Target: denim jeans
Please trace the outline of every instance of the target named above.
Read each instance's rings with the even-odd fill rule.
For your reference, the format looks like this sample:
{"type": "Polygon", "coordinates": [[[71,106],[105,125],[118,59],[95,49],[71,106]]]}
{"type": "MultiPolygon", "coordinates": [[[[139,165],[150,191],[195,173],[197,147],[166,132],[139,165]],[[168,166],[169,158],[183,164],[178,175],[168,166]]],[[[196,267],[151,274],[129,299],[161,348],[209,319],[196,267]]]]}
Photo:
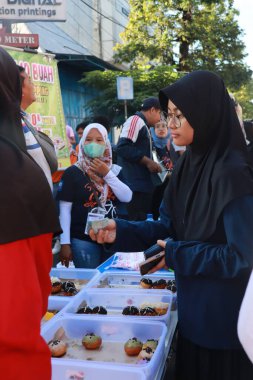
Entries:
{"type": "Polygon", "coordinates": [[[102,259],[103,251],[103,245],[98,244],[94,242],[91,242],[74,238],[72,238],[71,241],[71,246],[73,257],[73,261],[76,268],[95,268],[100,265],[102,259]]]}

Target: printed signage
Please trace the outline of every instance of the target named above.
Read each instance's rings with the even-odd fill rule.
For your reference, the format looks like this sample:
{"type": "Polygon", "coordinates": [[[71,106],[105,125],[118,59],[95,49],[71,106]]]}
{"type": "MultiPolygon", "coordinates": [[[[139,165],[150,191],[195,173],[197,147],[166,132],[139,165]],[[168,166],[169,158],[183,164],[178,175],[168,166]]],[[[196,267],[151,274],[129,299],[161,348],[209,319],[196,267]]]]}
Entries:
{"type": "Polygon", "coordinates": [[[119,100],[129,100],[133,99],[133,78],[131,77],[117,77],[117,96],[119,100]]]}
{"type": "Polygon", "coordinates": [[[66,0],[7,0],[0,0],[0,20],[10,20],[18,22],[31,21],[66,21],[66,0]]]}
{"type": "Polygon", "coordinates": [[[59,79],[58,73],[57,62],[52,55],[40,54],[35,54],[16,50],[6,47],[6,49],[13,58],[17,64],[25,68],[26,73],[29,75],[34,84],[35,90],[36,100],[32,105],[27,108],[26,112],[28,113],[31,124],[35,127],[48,135],[53,140],[58,159],[59,168],[65,168],[70,165],[68,141],[66,135],[66,130],[59,79]]]}
{"type": "Polygon", "coordinates": [[[38,34],[23,34],[5,33],[1,33],[1,30],[0,32],[0,45],[11,46],[21,48],[27,47],[32,48],[38,48],[39,44],[39,38],[38,34]]]}

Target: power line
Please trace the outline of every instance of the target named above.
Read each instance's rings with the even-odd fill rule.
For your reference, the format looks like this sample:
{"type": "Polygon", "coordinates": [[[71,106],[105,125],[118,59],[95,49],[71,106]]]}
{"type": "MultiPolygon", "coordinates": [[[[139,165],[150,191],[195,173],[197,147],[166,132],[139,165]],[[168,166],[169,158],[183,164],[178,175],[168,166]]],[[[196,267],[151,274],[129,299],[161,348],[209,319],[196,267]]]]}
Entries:
{"type": "Polygon", "coordinates": [[[69,13],[69,15],[74,21],[75,19],[75,24],[77,24],[90,38],[91,36],[91,39],[98,43],[99,43],[99,41],[85,29],[79,24],[73,16],[69,13]]]}
{"type": "Polygon", "coordinates": [[[91,9],[98,13],[99,14],[103,17],[120,26],[124,28],[125,29],[127,29],[127,27],[120,23],[112,19],[108,16],[106,16],[102,13],[96,9],[92,7],[92,6],[88,4],[83,0],[80,1],[83,3],[91,9]]]}
{"type": "MultiPolygon", "coordinates": [[[[73,40],[77,43],[78,42],[73,39],[72,40],[71,40],[67,38],[64,35],[64,37],[61,35],[55,32],[53,32],[53,34],[60,37],[60,38],[64,38],[65,40],[66,41],[71,43],[72,44],[73,44],[73,40]]],[[[39,26],[43,29],[51,33],[52,33],[52,31],[44,26],[40,24],[39,26]]],[[[79,54],[83,54],[83,52],[79,52],[79,54]]],[[[90,55],[94,55],[90,52],[89,50],[90,55]]],[[[79,45],[81,46],[80,43],[79,45]]],[[[78,52],[77,50],[76,52],[78,52]]],[[[28,27],[29,29],[29,26],[28,27]]],[[[87,50],[88,52],[88,49],[87,50]]]]}
{"type": "MultiPolygon", "coordinates": [[[[88,4],[83,0],[80,1],[87,6],[89,8],[93,10],[99,14],[103,17],[107,19],[113,23],[118,25],[126,29],[128,29],[124,25],[116,21],[100,12],[93,7],[88,4]]],[[[69,16],[74,20],[75,20],[78,26],[94,40],[99,44],[100,42],[91,35],[87,30],[82,27],[82,25],[77,22],[72,15],[68,11],[69,16]]],[[[80,7],[80,6],[73,1],[74,5],[78,7],[83,13],[93,21],[95,20],[81,8],[80,7]]],[[[112,42],[114,39],[114,38],[113,34],[108,32],[107,30],[102,27],[102,30],[106,33],[112,38],[112,42]]],[[[44,26],[40,25],[41,28],[47,31],[52,33],[52,31],[44,26]]],[[[73,40],[67,39],[69,38],[64,37],[65,40],[71,43],[73,43],[73,40]]],[[[55,32],[54,31],[54,35],[58,36],[62,38],[63,38],[63,36],[55,32]]],[[[92,55],[93,55],[92,52],[88,51],[90,50],[86,48],[88,52],[92,55]]],[[[106,53],[105,47],[103,45],[103,49],[106,53]]],[[[77,44],[79,42],[74,39],[74,40],[77,44]]]]}
{"type": "MultiPolygon", "coordinates": [[[[76,7],[82,11],[86,16],[94,22],[93,16],[92,18],[88,13],[86,13],[84,9],[83,9],[77,4],[73,1],[72,1],[75,6],[76,4],[76,7]]],[[[78,25],[83,30],[90,36],[92,36],[86,31],[87,30],[83,28],[82,25],[77,22],[76,18],[74,18],[68,11],[68,13],[73,20],[75,20],[75,21],[78,25]]],[[[102,30],[106,33],[111,37],[113,38],[113,34],[108,32],[107,30],[102,27],[102,30]]],[[[96,39],[95,40],[98,42],[96,39]]]]}
{"type": "MultiPolygon", "coordinates": [[[[75,23],[79,26],[81,30],[85,32],[91,39],[91,40],[95,41],[99,46],[100,42],[84,28],[81,26],[71,14],[68,15],[71,17],[74,21],[75,19],[75,23]]],[[[108,53],[109,55],[109,51],[106,49],[105,48],[105,47],[103,43],[102,48],[104,53],[108,53]]],[[[89,50],[86,46],[85,44],[86,49],[89,50]]],[[[86,13],[84,14],[89,17],[86,13]]],[[[108,33],[111,37],[113,35],[111,35],[108,33]]],[[[82,45],[82,42],[79,43],[82,45]]],[[[91,20],[93,21],[92,17],[91,20]]],[[[93,56],[93,53],[92,54],[93,56]]]]}
{"type": "MultiPolygon", "coordinates": [[[[71,19],[75,21],[75,25],[76,23],[80,28],[82,30],[90,36],[91,38],[92,39],[99,44],[100,44],[100,41],[98,40],[92,35],[79,23],[78,23],[77,19],[73,17],[73,16],[69,11],[68,14],[71,18],[71,19]]],[[[94,22],[94,18],[90,15],[76,3],[72,0],[72,3],[86,16],[93,22],[94,22]]],[[[113,42],[114,40],[114,35],[106,30],[101,24],[101,27],[102,31],[106,33],[111,39],[113,42]]],[[[110,52],[105,47],[103,43],[102,45],[103,53],[106,53],[110,55],[110,52]]]]}

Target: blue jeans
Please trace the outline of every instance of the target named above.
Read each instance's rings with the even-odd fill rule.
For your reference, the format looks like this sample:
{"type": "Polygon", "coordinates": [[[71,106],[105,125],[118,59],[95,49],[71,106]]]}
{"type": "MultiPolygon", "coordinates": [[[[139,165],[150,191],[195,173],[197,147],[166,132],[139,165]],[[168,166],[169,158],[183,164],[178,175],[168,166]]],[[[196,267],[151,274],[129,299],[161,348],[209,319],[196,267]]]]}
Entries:
{"type": "Polygon", "coordinates": [[[73,261],[76,268],[95,268],[100,265],[102,259],[103,251],[103,245],[98,244],[94,242],[91,242],[74,238],[72,238],[71,241],[71,246],[73,257],[73,261]]]}

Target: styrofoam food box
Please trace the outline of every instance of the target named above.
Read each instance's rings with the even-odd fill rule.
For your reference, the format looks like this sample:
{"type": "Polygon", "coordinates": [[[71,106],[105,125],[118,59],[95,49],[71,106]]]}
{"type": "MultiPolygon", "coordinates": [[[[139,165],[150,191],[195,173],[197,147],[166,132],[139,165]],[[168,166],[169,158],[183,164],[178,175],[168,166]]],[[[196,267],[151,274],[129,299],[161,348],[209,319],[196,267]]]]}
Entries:
{"type": "Polygon", "coordinates": [[[145,380],[146,378],[143,371],[139,370],[125,367],[124,368],[120,368],[113,366],[87,362],[81,363],[71,363],[71,367],[70,369],[67,362],[61,359],[61,363],[53,361],[52,370],[52,376],[51,380],[97,380],[101,379],[106,380],[145,380]]]}
{"type": "MultiPolygon", "coordinates": [[[[139,320],[135,319],[131,321],[112,317],[103,319],[93,315],[90,319],[77,316],[65,315],[57,319],[53,323],[44,325],[42,329],[42,335],[47,343],[54,338],[56,333],[59,329],[63,329],[68,339],[81,339],[87,333],[93,332],[101,337],[104,344],[107,342],[116,343],[122,343],[122,351],[125,342],[130,338],[135,337],[144,342],[148,339],[159,339],[158,345],[150,362],[143,364],[133,364],[121,363],[114,361],[113,366],[124,372],[125,368],[137,370],[141,370],[145,375],[145,380],[153,380],[160,367],[164,364],[165,356],[165,339],[167,330],[166,325],[160,322],[139,320]]],[[[59,374],[63,371],[84,367],[88,361],[62,357],[64,358],[52,358],[52,363],[54,370],[55,380],[62,380],[59,374]]],[[[98,359],[93,361],[96,367],[101,364],[108,368],[112,366],[112,362],[105,362],[98,359]]],[[[110,380],[119,380],[118,373],[115,378],[111,376],[110,380]]],[[[99,378],[96,373],[96,369],[94,369],[94,380],[99,378]]]]}
{"type": "Polygon", "coordinates": [[[129,318],[150,320],[154,320],[167,323],[170,317],[170,311],[172,303],[172,297],[170,293],[164,293],[152,291],[130,291],[126,292],[121,290],[97,289],[85,288],[68,304],[64,310],[65,313],[69,313],[86,317],[92,314],[75,314],[80,307],[88,306],[92,308],[96,306],[101,306],[105,307],[108,313],[107,315],[94,314],[101,318],[109,318],[111,317],[128,319],[129,318]],[[168,309],[166,314],[158,316],[127,316],[122,314],[123,309],[128,306],[135,306],[139,309],[143,303],[157,304],[161,302],[168,303],[168,309]]]}
{"type": "MultiPolygon", "coordinates": [[[[91,280],[97,276],[99,276],[99,271],[95,269],[87,269],[67,268],[52,268],[50,274],[51,277],[57,277],[63,280],[83,280],[87,281],[86,283],[81,286],[81,289],[87,286],[90,280],[91,280]]],[[[72,296],[69,297],[65,296],[60,296],[56,294],[50,296],[49,299],[53,298],[55,299],[59,299],[66,298],[71,299],[74,297],[72,296]]]]}

